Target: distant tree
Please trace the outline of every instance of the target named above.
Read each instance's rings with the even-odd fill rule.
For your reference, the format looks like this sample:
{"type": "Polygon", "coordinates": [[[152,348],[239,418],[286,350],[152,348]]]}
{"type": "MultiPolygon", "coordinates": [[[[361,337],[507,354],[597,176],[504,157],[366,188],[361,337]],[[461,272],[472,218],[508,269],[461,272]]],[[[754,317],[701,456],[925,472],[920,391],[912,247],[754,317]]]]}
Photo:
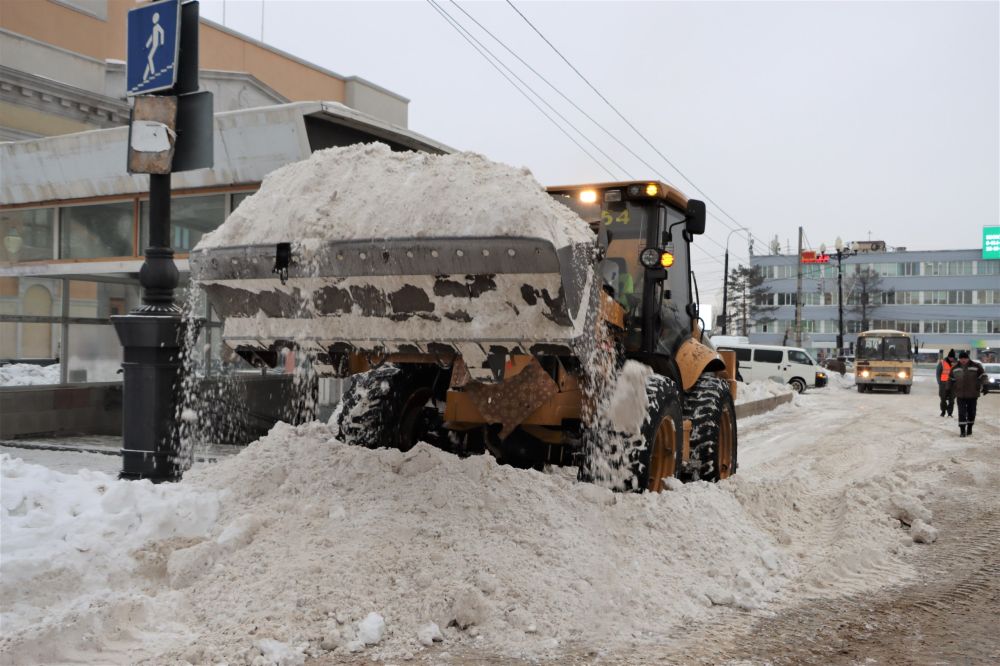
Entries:
{"type": "Polygon", "coordinates": [[[728,280],[727,329],[743,336],[748,335],[751,326],[756,323],[765,324],[775,319],[768,315],[778,308],[774,305],[770,287],[765,285],[763,274],[758,267],[749,267],[741,265],[731,270],[728,280]]]}
{"type": "Polygon", "coordinates": [[[894,302],[895,295],[894,290],[883,288],[883,278],[876,272],[867,268],[859,271],[847,279],[847,285],[848,295],[846,301],[849,311],[855,315],[860,322],[860,331],[870,330],[871,321],[876,311],[883,305],[894,302]]]}

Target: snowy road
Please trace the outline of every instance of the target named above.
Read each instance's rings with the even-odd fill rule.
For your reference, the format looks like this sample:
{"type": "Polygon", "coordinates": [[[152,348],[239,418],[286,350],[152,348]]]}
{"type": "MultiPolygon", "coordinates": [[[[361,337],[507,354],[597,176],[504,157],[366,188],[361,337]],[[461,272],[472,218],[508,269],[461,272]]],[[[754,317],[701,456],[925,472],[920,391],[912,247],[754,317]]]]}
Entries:
{"type": "Polygon", "coordinates": [[[661,650],[641,649],[609,656],[608,663],[864,664],[1000,664],[1000,638],[997,621],[1000,594],[1000,394],[981,397],[974,437],[960,440],[956,419],[940,417],[934,379],[921,377],[910,395],[887,393],[861,394],[835,386],[799,397],[798,405],[743,423],[740,476],[752,482],[784,484],[802,480],[808,488],[796,505],[796,512],[814,515],[788,537],[802,566],[802,583],[765,612],[715,618],[705,629],[664,644],[661,650]],[[876,551],[854,550],[865,541],[859,537],[852,497],[858,489],[881,483],[886,475],[903,481],[932,515],[939,538],[930,546],[899,538],[899,558],[881,561],[876,551]],[[900,581],[873,594],[864,593],[873,575],[900,581]]]}
{"type": "Polygon", "coordinates": [[[992,664],[1000,662],[994,617],[1000,596],[1000,497],[1000,394],[982,397],[975,436],[959,440],[955,420],[939,417],[933,381],[922,376],[911,394],[862,394],[838,385],[810,392],[777,411],[740,422],[740,473],[720,485],[693,484],[659,495],[614,495],[561,473],[541,474],[497,466],[488,458],[459,459],[422,446],[407,454],[344,447],[325,426],[281,427],[239,455],[193,471],[183,483],[158,487],[122,482],[100,472],[63,473],[3,460],[2,663],[127,663],[332,664],[376,661],[430,663],[765,663],[992,664]]]}

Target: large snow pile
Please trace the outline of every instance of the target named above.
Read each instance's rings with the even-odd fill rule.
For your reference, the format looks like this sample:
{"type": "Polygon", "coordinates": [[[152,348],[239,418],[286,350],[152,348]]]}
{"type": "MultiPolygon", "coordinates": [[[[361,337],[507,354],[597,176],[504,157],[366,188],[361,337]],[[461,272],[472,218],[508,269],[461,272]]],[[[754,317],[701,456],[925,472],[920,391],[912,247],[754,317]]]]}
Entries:
{"type": "Polygon", "coordinates": [[[5,637],[18,636],[28,647],[6,663],[37,663],[70,660],[77,650],[84,649],[95,631],[128,634],[129,615],[142,609],[147,600],[135,595],[136,582],[148,577],[161,565],[152,556],[134,557],[134,551],[148,543],[182,543],[204,537],[217,518],[218,494],[183,484],[155,486],[148,482],[125,482],[103,473],[83,470],[76,474],[65,474],[0,454],[0,505],[2,509],[0,552],[0,598],[4,599],[0,619],[5,637]]]}
{"type": "Polygon", "coordinates": [[[20,386],[50,384],[58,384],[60,380],[60,363],[44,366],[20,363],[14,363],[0,366],[0,386],[20,386]]]}
{"type": "Polygon", "coordinates": [[[181,658],[193,663],[302,664],[307,654],[363,652],[372,659],[400,659],[425,649],[478,650],[510,659],[541,658],[564,649],[615,650],[676,635],[722,606],[752,610],[779,598],[785,588],[826,595],[846,581],[845,590],[852,593],[890,583],[907,574],[887,544],[898,543],[898,522],[888,517],[887,496],[907,490],[897,479],[827,498],[801,481],[763,482],[737,476],[721,484],[692,483],[658,495],[615,494],[562,473],[546,474],[500,466],[488,455],[461,459],[421,444],[408,453],[350,447],[337,442],[329,426],[315,423],[297,427],[281,424],[238,456],[190,472],[182,483],[162,486],[120,481],[101,474],[64,475],[3,457],[3,626],[0,653],[11,663],[79,661],[167,663],[181,658]],[[806,560],[798,544],[831,518],[850,511],[851,522],[828,555],[806,560]]]}
{"type": "Polygon", "coordinates": [[[585,222],[576,214],[547,195],[528,170],[497,163],[475,153],[436,155],[414,152],[393,152],[385,144],[375,143],[331,148],[314,152],[309,158],[277,169],[265,178],[258,192],[243,202],[217,230],[203,236],[196,249],[233,245],[384,238],[471,236],[513,236],[540,237],[553,240],[557,247],[571,243],[592,242],[595,237],[585,222]]]}
{"type": "Polygon", "coordinates": [[[758,380],[748,383],[738,382],[737,393],[735,404],[742,404],[793,393],[794,389],[790,385],[769,379],[765,380],[758,380]]]}

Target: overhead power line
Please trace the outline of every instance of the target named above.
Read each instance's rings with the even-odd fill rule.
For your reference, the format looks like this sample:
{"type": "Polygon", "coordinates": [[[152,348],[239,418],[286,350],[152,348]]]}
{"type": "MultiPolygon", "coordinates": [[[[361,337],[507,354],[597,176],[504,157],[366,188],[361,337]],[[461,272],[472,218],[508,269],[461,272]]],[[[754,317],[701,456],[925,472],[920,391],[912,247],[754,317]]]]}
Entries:
{"type": "MultiPolygon", "coordinates": [[[[742,225],[700,188],[678,167],[665,155],[595,87],[514,4],[511,0],[506,0],[507,3],[531,28],[577,75],[612,111],[663,160],[668,164],[685,180],[708,201],[735,224],[737,229],[742,225]]],[[[732,225],[719,218],[715,218],[731,229],[735,229],[732,225]]],[[[763,243],[764,241],[750,232],[753,237],[763,243]]]]}
{"type": "Polygon", "coordinates": [[[525,82],[453,17],[433,0],[426,1],[481,55],[530,102],[564,134],[608,174],[613,178],[618,178],[610,169],[585,148],[557,122],[550,116],[516,83],[512,80],[511,76],[534,95],[554,113],[589,143],[609,161],[623,172],[627,174],[627,170],[616,162],[588,138],[557,110],[525,82]],[[510,76],[502,70],[510,71],[510,76]]]}
{"type": "MultiPolygon", "coordinates": [[[[525,88],[535,96],[578,134],[631,179],[631,174],[593,142],[589,137],[549,103],[544,97],[530,86],[454,17],[433,0],[427,0],[428,4],[486,60],[541,113],[589,157],[614,179],[615,175],[571,135],[531,97],[525,92],[525,88]],[[509,75],[502,70],[508,70],[509,75]]],[[[545,80],[537,71],[520,58],[498,38],[456,4],[460,11],[464,14],[539,77],[545,80]]],[[[721,265],[721,260],[700,246],[694,245],[695,250],[699,251],[707,258],[721,265]]],[[[703,236],[722,250],[723,245],[709,236],[703,236]]],[[[564,96],[567,101],[573,102],[564,96]]],[[[549,83],[550,87],[556,88],[549,83]]]]}
{"type": "MultiPolygon", "coordinates": [[[[669,181],[661,172],[639,155],[617,136],[601,124],[537,70],[521,57],[503,41],[481,23],[460,5],[455,0],[451,0],[453,5],[523,65],[619,145],[664,181],[669,181]]],[[[725,249],[724,245],[708,235],[704,237],[722,249],[725,249]]],[[[635,179],[629,171],[613,161],[630,179],[635,179]]],[[[597,147],[581,130],[573,126],[576,131],[587,139],[588,143],[597,147]]],[[[717,261],[717,259],[702,248],[697,248],[717,261]]],[[[540,99],[544,100],[539,93],[529,88],[540,99]]],[[[602,154],[611,159],[605,152],[601,150],[602,154]]],[[[564,116],[556,112],[562,119],[566,120],[564,116]]],[[[719,218],[709,211],[713,218],[719,218]]],[[[551,105],[545,102],[548,107],[554,109],[551,105]]],[[[718,220],[728,226],[722,219],[718,220]]],[[[490,52],[494,58],[498,58],[490,52]]]]}

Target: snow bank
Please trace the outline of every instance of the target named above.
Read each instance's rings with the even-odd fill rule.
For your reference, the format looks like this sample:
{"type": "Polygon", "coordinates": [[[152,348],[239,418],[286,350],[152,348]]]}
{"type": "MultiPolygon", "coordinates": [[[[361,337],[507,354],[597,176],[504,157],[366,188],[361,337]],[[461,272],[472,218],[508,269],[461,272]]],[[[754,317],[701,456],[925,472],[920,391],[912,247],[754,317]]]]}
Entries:
{"type": "Polygon", "coordinates": [[[60,364],[54,364],[47,366],[42,366],[31,364],[15,363],[0,366],[0,386],[20,386],[50,384],[58,384],[60,380],[60,364]]]}
{"type": "Polygon", "coordinates": [[[656,495],[614,494],[598,486],[576,482],[572,472],[543,473],[500,466],[488,455],[462,459],[422,444],[407,452],[349,447],[337,441],[330,425],[314,423],[296,427],[281,424],[237,456],[190,472],[181,484],[123,483],[101,474],[64,475],[3,457],[2,591],[5,604],[0,655],[11,663],[50,662],[300,664],[310,656],[399,660],[424,650],[470,650],[510,661],[559,656],[562,648],[613,651],[665,640],[727,609],[752,610],[803,597],[862,593],[904,579],[910,570],[898,556],[901,524],[891,514],[914,516],[913,539],[928,543],[935,536],[905,477],[898,474],[826,489],[805,470],[783,479],[741,474],[721,483],[671,484],[671,491],[656,495]]]}
{"type": "MultiPolygon", "coordinates": [[[[395,658],[433,646],[474,641],[479,648],[513,659],[542,656],[569,640],[601,647],[656,640],[720,604],[752,609],[773,599],[795,565],[777,551],[773,537],[754,525],[727,485],[691,484],[661,495],[617,495],[564,474],[545,474],[500,466],[488,455],[461,459],[421,444],[408,453],[347,447],[334,439],[330,427],[315,423],[295,428],[282,424],[239,455],[208,468],[192,470],[181,484],[122,483],[102,474],[63,475],[4,458],[4,598],[10,615],[0,649],[15,661],[80,659],[81,641],[51,641],[70,609],[91,628],[88,646],[105,660],[121,636],[98,628],[108,613],[128,611],[133,635],[149,635],[164,617],[183,625],[168,638],[144,641],[145,657],[157,663],[181,658],[196,646],[204,661],[296,663],[299,646],[308,654],[365,652],[373,658],[395,658]]],[[[142,661],[133,650],[123,662],[142,661]]]]}
{"type": "Polygon", "coordinates": [[[736,405],[756,401],[787,394],[795,392],[791,385],[780,383],[769,379],[761,381],[759,380],[748,383],[738,382],[737,395],[735,402],[736,405]]]}
{"type": "Polygon", "coordinates": [[[475,153],[440,155],[412,152],[393,152],[385,144],[375,143],[331,148],[314,152],[309,158],[277,169],[266,177],[257,193],[245,200],[218,229],[203,236],[196,249],[212,247],[297,241],[342,240],[396,237],[503,236],[541,237],[554,240],[557,247],[572,243],[593,242],[594,235],[580,217],[547,195],[528,170],[497,163],[475,153]]]}
{"type": "MultiPolygon", "coordinates": [[[[0,506],[3,510],[0,525],[0,597],[4,602],[0,620],[6,636],[34,636],[37,652],[29,652],[11,663],[60,660],[53,651],[61,648],[47,639],[110,603],[118,607],[131,597],[151,563],[132,556],[133,551],[151,542],[202,537],[213,524],[219,508],[217,493],[185,484],[157,484],[121,481],[104,473],[82,470],[77,474],[65,474],[0,454],[0,506]]],[[[65,648],[72,649],[72,641],[67,638],[65,648]]]]}

